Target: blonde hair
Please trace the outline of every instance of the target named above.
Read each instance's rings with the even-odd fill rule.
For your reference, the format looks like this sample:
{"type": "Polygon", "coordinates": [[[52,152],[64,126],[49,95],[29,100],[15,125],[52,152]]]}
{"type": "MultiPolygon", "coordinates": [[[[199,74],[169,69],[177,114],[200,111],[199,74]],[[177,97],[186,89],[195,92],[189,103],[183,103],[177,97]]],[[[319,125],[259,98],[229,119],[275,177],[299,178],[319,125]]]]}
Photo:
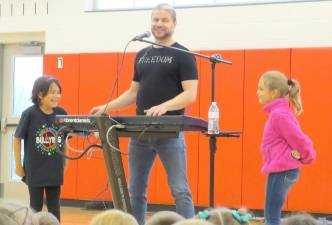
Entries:
{"type": "Polygon", "coordinates": [[[42,212],[38,212],[35,214],[38,220],[39,224],[40,225],[60,225],[60,222],[58,220],[52,213],[46,212],[40,211],[42,212]]]}
{"type": "Polygon", "coordinates": [[[208,221],[216,225],[239,225],[240,223],[234,219],[234,218],[230,209],[224,208],[215,208],[217,209],[213,209],[209,212],[209,216],[208,221]]]}
{"type": "Polygon", "coordinates": [[[174,224],[175,225],[215,225],[207,221],[198,219],[188,219],[186,220],[180,221],[174,224]]]}
{"type": "Polygon", "coordinates": [[[234,218],[231,210],[227,208],[223,207],[218,207],[220,208],[216,208],[208,210],[208,217],[205,219],[209,222],[210,222],[215,225],[238,225],[242,224],[247,225],[249,224],[247,222],[241,223],[239,222],[234,218]]]}
{"type": "Polygon", "coordinates": [[[171,211],[161,211],[152,215],[147,221],[145,225],[171,225],[179,221],[185,220],[184,219],[184,217],[175,212],[171,211]]]}
{"type": "Polygon", "coordinates": [[[270,91],[274,91],[274,90],[278,91],[279,96],[277,97],[287,97],[293,105],[295,109],[295,115],[299,115],[303,112],[303,108],[301,99],[300,86],[298,81],[291,79],[287,79],[287,77],[282,73],[278,71],[266,71],[261,77],[261,78],[268,89],[270,91]]]}
{"type": "Polygon", "coordinates": [[[90,223],[90,225],[110,225],[108,224],[117,225],[138,225],[138,224],[135,218],[131,215],[127,213],[115,209],[111,209],[103,212],[94,217],[90,223]]]}
{"type": "Polygon", "coordinates": [[[300,213],[298,214],[294,214],[288,217],[287,217],[283,220],[282,225],[318,225],[319,223],[316,219],[309,214],[305,213],[300,213]]]}
{"type": "Polygon", "coordinates": [[[33,212],[29,207],[19,202],[8,200],[0,200],[0,224],[11,225],[38,225],[38,221],[33,212]]]}

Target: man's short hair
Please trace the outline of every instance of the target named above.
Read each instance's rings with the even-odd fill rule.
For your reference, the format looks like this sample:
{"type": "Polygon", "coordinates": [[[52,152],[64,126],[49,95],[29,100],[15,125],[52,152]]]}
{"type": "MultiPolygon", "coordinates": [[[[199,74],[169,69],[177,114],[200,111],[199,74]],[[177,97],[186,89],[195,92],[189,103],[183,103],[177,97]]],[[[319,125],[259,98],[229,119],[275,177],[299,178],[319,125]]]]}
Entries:
{"type": "Polygon", "coordinates": [[[167,3],[160,3],[162,4],[158,4],[152,11],[152,13],[156,10],[163,10],[168,11],[171,15],[173,19],[174,22],[176,22],[176,12],[174,8],[174,7],[167,3]]]}

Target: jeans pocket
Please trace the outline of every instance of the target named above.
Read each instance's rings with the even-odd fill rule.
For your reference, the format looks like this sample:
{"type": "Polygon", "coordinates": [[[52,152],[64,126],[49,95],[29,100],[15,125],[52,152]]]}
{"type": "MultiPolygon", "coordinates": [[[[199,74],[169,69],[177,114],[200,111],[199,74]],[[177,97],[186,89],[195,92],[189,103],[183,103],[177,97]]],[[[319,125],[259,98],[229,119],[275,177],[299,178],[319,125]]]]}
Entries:
{"type": "Polygon", "coordinates": [[[298,179],[299,175],[299,169],[293,169],[295,170],[290,170],[285,173],[284,182],[287,184],[291,185],[295,183],[298,179]]]}

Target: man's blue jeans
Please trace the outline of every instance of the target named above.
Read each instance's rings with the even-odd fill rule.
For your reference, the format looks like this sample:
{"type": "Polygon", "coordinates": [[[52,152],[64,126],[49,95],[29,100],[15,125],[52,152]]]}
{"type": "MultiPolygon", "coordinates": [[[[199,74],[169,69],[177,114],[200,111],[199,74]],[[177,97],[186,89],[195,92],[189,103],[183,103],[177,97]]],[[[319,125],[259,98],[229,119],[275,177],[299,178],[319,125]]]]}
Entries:
{"type": "Polygon", "coordinates": [[[280,225],[281,211],[282,207],[285,201],[289,191],[291,187],[298,179],[300,173],[299,169],[293,169],[291,170],[274,173],[269,173],[268,177],[266,189],[265,206],[264,217],[265,215],[265,224],[270,225],[280,225]]]}
{"type": "Polygon", "coordinates": [[[179,138],[142,140],[131,139],[129,145],[129,190],[133,214],[140,225],[144,225],[144,218],[147,207],[147,202],[146,191],[151,169],[157,154],[159,156],[168,176],[168,185],[169,185],[176,204],[176,211],[186,218],[190,218],[194,216],[194,208],[192,198],[187,179],[187,171],[186,148],[183,133],[180,133],[179,138]]]}

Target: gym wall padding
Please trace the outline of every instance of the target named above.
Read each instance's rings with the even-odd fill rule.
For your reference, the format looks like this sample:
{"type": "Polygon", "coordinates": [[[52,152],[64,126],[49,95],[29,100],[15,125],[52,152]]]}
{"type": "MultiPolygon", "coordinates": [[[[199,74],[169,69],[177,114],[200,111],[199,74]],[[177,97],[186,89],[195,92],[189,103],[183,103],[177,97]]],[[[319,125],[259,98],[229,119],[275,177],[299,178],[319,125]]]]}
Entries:
{"type": "MultiPolygon", "coordinates": [[[[264,72],[268,70],[280,70],[292,78],[299,80],[302,90],[304,113],[299,117],[303,130],[313,139],[317,153],[317,159],[313,165],[306,166],[302,169],[300,179],[291,191],[284,207],[285,210],[309,211],[313,212],[332,213],[332,198],[329,193],[332,188],[332,182],[330,178],[331,170],[329,165],[330,151],[332,144],[329,134],[332,129],[332,120],[329,114],[332,109],[332,65],[330,61],[332,57],[332,48],[290,48],[284,49],[228,50],[198,51],[203,54],[212,55],[218,53],[226,60],[232,61],[233,65],[216,64],[215,97],[220,109],[220,129],[226,131],[241,131],[241,138],[219,138],[218,142],[215,163],[215,206],[239,207],[243,205],[252,209],[262,209],[264,205],[264,195],[266,176],[261,173],[262,160],[260,148],[263,126],[268,115],[262,111],[262,106],[258,102],[256,91],[259,77],[264,72]]],[[[61,105],[65,107],[70,114],[87,114],[92,107],[104,103],[110,99],[111,90],[115,83],[117,70],[122,59],[122,53],[56,54],[44,55],[44,70],[46,74],[52,74],[59,78],[63,87],[61,105]],[[57,57],[64,57],[64,69],[56,69],[57,57]]],[[[71,161],[65,176],[65,183],[62,193],[62,199],[111,199],[111,194],[105,190],[107,179],[104,162],[100,150],[95,149],[92,156],[75,161],[71,161]]],[[[208,140],[204,135],[196,133],[186,133],[187,145],[188,175],[195,206],[209,206],[209,151],[208,140]]],[[[206,119],[211,97],[211,72],[210,63],[206,60],[197,58],[199,73],[199,87],[197,101],[186,109],[187,114],[206,119]]],[[[152,171],[148,188],[148,203],[159,204],[174,204],[168,187],[166,174],[159,160],[157,160],[152,171]]],[[[119,95],[129,87],[133,76],[133,64],[135,53],[127,53],[125,57],[124,66],[119,78],[113,98],[119,95]]],[[[135,106],[128,109],[116,111],[111,114],[124,115],[135,115],[135,106]]],[[[120,143],[121,150],[126,154],[127,150],[128,139],[123,139],[120,143]]],[[[88,146],[87,140],[78,139],[76,146],[88,146]]],[[[127,156],[123,154],[123,161],[127,177],[127,156]]]]}

